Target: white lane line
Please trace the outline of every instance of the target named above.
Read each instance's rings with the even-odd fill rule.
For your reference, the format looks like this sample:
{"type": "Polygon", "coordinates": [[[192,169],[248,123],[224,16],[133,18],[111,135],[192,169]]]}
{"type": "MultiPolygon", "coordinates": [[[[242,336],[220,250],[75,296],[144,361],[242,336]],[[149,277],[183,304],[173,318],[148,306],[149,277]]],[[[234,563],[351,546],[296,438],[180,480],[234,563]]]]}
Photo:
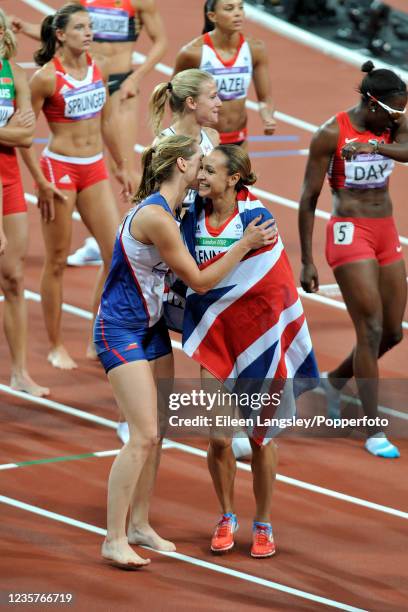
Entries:
{"type": "MultiPolygon", "coordinates": [[[[395,516],[399,518],[408,519],[408,513],[402,511],[394,508],[378,504],[359,498],[309,483],[293,478],[277,474],[276,479],[288,485],[310,491],[350,503],[387,514],[395,516]]],[[[0,384],[0,391],[20,398],[26,401],[43,405],[47,408],[71,415],[81,419],[89,420],[98,424],[112,429],[116,429],[117,423],[113,421],[97,416],[45,398],[37,398],[24,393],[15,391],[5,385],[0,384]]],[[[172,440],[165,439],[165,446],[168,448],[174,448],[180,451],[206,459],[207,454],[204,450],[172,440]]],[[[251,471],[250,466],[237,460],[237,468],[244,471],[251,471]]]]}
{"type": "MultiPolygon", "coordinates": [[[[392,515],[403,519],[408,520],[408,513],[394,508],[375,503],[330,489],[279,474],[276,474],[276,480],[292,486],[317,493],[369,509],[392,515]]],[[[172,447],[183,452],[197,456],[207,458],[207,452],[201,449],[172,440],[172,447]]],[[[243,462],[237,461],[237,468],[251,473],[251,466],[243,462]]]]}
{"type": "Polygon", "coordinates": [[[0,383],[0,392],[5,393],[32,403],[37,404],[56,411],[60,412],[85,420],[116,430],[117,426],[117,422],[83,411],[61,403],[45,398],[36,397],[23,392],[17,391],[6,385],[0,383]]]}
{"type": "MultiPolygon", "coordinates": [[[[245,3],[245,8],[246,16],[252,21],[271,31],[314,49],[324,54],[335,58],[344,62],[360,68],[363,63],[372,57],[368,51],[364,53],[351,49],[326,39],[271,15],[267,12],[245,3]]],[[[398,73],[403,80],[408,81],[408,72],[399,67],[385,62],[376,57],[375,62],[376,68],[385,68],[398,73]]]]}
{"type": "MultiPolygon", "coordinates": [[[[224,575],[239,579],[260,586],[282,592],[289,595],[348,612],[366,612],[364,609],[353,607],[338,601],[317,595],[268,580],[243,572],[235,570],[180,553],[175,552],[153,551],[159,554],[186,563],[224,575]]],[[[106,536],[106,530],[88,523],[83,522],[64,515],[47,510],[6,496],[0,495],[0,502],[13,507],[71,526],[102,536],[106,536]]],[[[144,546],[143,549],[152,550],[144,546]]]]}

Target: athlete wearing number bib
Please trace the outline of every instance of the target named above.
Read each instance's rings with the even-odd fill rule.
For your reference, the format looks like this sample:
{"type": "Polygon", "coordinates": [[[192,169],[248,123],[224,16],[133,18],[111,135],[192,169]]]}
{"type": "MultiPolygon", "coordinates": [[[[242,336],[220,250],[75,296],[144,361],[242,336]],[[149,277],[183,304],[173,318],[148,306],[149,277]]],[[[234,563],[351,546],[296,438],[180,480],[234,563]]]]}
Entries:
{"type": "MultiPolygon", "coordinates": [[[[15,148],[6,146],[0,145],[0,172],[3,194],[3,216],[19,213],[26,212],[27,208],[24,196],[17,156],[15,148]]],[[[16,102],[16,94],[13,75],[10,63],[7,59],[0,59],[0,128],[5,127],[15,112],[16,102]]]]}
{"type": "MultiPolygon", "coordinates": [[[[91,17],[93,32],[93,40],[97,43],[111,43],[136,42],[139,36],[141,30],[142,24],[138,17],[137,12],[133,6],[131,0],[80,0],[82,5],[87,9],[91,17]]],[[[108,81],[108,89],[110,95],[118,91],[122,83],[134,72],[130,71],[110,74],[108,81]]]]}
{"type": "Polygon", "coordinates": [[[223,225],[217,228],[212,227],[209,222],[209,217],[212,211],[212,206],[209,202],[201,211],[198,216],[195,234],[195,258],[199,266],[204,264],[220,254],[228,252],[235,242],[241,239],[243,235],[243,227],[241,218],[239,214],[238,205],[223,225]]]}
{"type": "MultiPolygon", "coordinates": [[[[49,123],[68,123],[92,119],[100,115],[106,100],[106,91],[101,72],[91,57],[87,55],[88,70],[84,79],[78,80],[67,73],[58,58],[54,57],[52,61],[56,71],[56,86],[53,95],[46,99],[43,108],[44,113],[49,123]]],[[[71,190],[79,192],[92,185],[108,178],[102,152],[90,158],[71,157],[54,153],[47,147],[43,152],[40,163],[44,175],[48,181],[54,184],[60,189],[71,190]]]]}
{"type": "MultiPolygon", "coordinates": [[[[329,265],[333,268],[358,260],[369,259],[376,259],[381,266],[386,265],[402,259],[402,250],[393,216],[379,218],[357,217],[331,217],[326,229],[326,257],[329,265]]],[[[376,139],[384,143],[390,143],[392,139],[389,129],[379,137],[369,131],[359,132],[352,124],[347,112],[340,112],[335,116],[339,127],[339,136],[336,151],[332,158],[328,174],[329,184],[333,190],[346,189],[374,190],[386,187],[395,165],[394,160],[379,154],[359,154],[350,161],[341,158],[341,151],[344,146],[354,141],[367,142],[371,139],[376,139]]]]}
{"type": "MultiPolygon", "coordinates": [[[[203,37],[201,60],[199,68],[210,73],[213,77],[217,84],[218,96],[223,101],[230,101],[243,99],[247,98],[249,88],[252,80],[253,68],[251,52],[249,45],[242,34],[240,34],[239,44],[235,56],[227,61],[223,60],[215,48],[211,35],[207,32],[203,37]]],[[[247,128],[227,133],[220,133],[220,140],[221,144],[240,144],[247,139],[247,128]]]]}

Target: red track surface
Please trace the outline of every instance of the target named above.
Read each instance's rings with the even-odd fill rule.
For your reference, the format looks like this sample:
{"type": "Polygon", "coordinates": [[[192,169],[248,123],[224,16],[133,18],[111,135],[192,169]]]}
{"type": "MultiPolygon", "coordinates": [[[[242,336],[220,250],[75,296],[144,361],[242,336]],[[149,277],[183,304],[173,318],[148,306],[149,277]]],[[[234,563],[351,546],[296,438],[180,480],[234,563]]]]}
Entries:
{"type": "MultiPolygon", "coordinates": [[[[209,539],[218,510],[204,459],[173,449],[165,449],[152,509],[152,520],[163,535],[176,541],[178,553],[360,608],[395,612],[407,609],[406,550],[402,539],[406,529],[406,519],[277,481],[272,517],[279,552],[272,560],[254,561],[247,556],[253,507],[250,474],[239,470],[235,490],[241,526],[236,553],[217,559],[209,554],[209,539]]],[[[323,604],[232,576],[152,553],[153,565],[141,572],[129,574],[104,566],[99,557],[100,535],[0,503],[1,533],[0,588],[9,592],[74,592],[76,610],[210,610],[269,608],[273,610],[323,610],[323,604]]],[[[403,511],[407,509],[406,477],[408,446],[406,439],[399,442],[403,457],[397,461],[376,460],[363,451],[361,438],[356,434],[350,439],[315,440],[281,439],[279,474],[403,511]]],[[[280,111],[316,124],[355,102],[355,88],[361,77],[358,70],[248,23],[246,31],[268,42],[276,103],[280,111]]],[[[111,457],[32,465],[0,472],[1,494],[97,527],[104,528],[106,484],[111,457]]],[[[0,393],[2,442],[0,449],[0,464],[82,454],[118,447],[117,439],[111,429],[0,393]]],[[[29,301],[30,327],[30,370],[38,381],[51,387],[54,401],[115,421],[116,411],[107,381],[99,365],[83,359],[88,321],[69,314],[63,316],[67,345],[80,367],[74,372],[55,371],[46,361],[47,343],[39,305],[29,301]]],[[[341,311],[304,300],[319,366],[323,371],[335,365],[351,348],[354,336],[348,316],[341,311]]],[[[290,199],[298,199],[305,162],[304,156],[254,159],[254,165],[260,176],[258,187],[290,199]]],[[[170,37],[170,48],[163,62],[171,66],[178,48],[201,31],[202,1],[158,0],[170,37]]],[[[89,310],[94,269],[66,269],[64,302],[89,310]]],[[[38,291],[43,250],[38,213],[32,206],[30,212],[31,241],[26,271],[26,288],[38,291]]],[[[272,204],[296,276],[299,271],[299,251],[295,211],[272,204]]],[[[391,183],[400,235],[408,236],[408,221],[404,198],[408,169],[399,165],[391,183]]],[[[382,377],[406,378],[407,338],[381,362],[382,377]]],[[[308,148],[310,133],[279,122],[279,133],[299,136],[298,143],[253,144],[252,150],[308,148]]],[[[322,283],[334,282],[324,259],[324,222],[316,220],[315,250],[322,283]]],[[[41,15],[22,2],[3,1],[4,9],[37,22],[41,15]]],[[[196,377],[199,370],[177,350],[177,376],[196,377]]],[[[153,85],[166,77],[154,71],[143,86],[141,119],[145,116],[146,102],[153,85]]],[[[0,335],[0,380],[8,383],[8,356],[4,336],[0,335]]],[[[20,37],[19,61],[30,62],[35,44],[20,37]]],[[[255,113],[250,111],[250,134],[260,134],[261,126],[255,113]]],[[[152,138],[142,120],[137,142],[147,144],[152,138]]],[[[86,233],[79,222],[75,228],[74,247],[79,245],[86,233]]],[[[318,206],[329,212],[330,200],[327,189],[318,206]]],[[[34,193],[32,183],[24,170],[26,192],[34,193]]],[[[143,35],[137,51],[145,52],[148,43],[143,35]]],[[[36,136],[47,135],[42,120],[36,136]]],[[[55,0],[48,3],[56,8],[60,3],[55,0]]]]}

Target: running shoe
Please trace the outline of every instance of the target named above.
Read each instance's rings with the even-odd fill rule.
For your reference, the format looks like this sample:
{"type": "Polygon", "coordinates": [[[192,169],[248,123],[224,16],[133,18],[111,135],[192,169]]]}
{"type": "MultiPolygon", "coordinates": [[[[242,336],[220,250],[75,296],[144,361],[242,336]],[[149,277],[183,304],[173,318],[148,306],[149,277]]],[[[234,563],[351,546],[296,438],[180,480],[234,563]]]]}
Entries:
{"type": "Polygon", "coordinates": [[[117,435],[124,445],[129,441],[129,427],[127,422],[125,421],[121,421],[123,422],[118,422],[117,429],[117,435]]]}
{"type": "Polygon", "coordinates": [[[67,264],[70,266],[80,267],[83,266],[98,266],[102,264],[102,259],[99,247],[96,241],[93,237],[88,237],[85,241],[83,246],[78,249],[72,254],[68,256],[67,260],[67,264]]]}
{"type": "Polygon", "coordinates": [[[367,451],[375,456],[385,458],[399,458],[400,454],[399,449],[389,441],[383,432],[380,433],[368,438],[365,443],[365,447],[367,451]]]}
{"type": "Polygon", "coordinates": [[[238,524],[236,515],[232,513],[227,513],[222,515],[222,516],[216,527],[214,534],[211,541],[211,551],[215,553],[221,553],[226,552],[232,549],[234,545],[234,533],[238,530],[238,524]]]}
{"type": "Polygon", "coordinates": [[[327,401],[327,417],[336,421],[341,421],[341,391],[337,389],[331,384],[328,376],[328,372],[322,372],[320,376],[320,386],[324,391],[326,395],[327,401]]]}
{"type": "Polygon", "coordinates": [[[253,541],[251,551],[251,556],[255,558],[264,558],[272,556],[276,553],[276,549],[273,536],[271,523],[266,523],[254,521],[253,524],[253,541]]]}

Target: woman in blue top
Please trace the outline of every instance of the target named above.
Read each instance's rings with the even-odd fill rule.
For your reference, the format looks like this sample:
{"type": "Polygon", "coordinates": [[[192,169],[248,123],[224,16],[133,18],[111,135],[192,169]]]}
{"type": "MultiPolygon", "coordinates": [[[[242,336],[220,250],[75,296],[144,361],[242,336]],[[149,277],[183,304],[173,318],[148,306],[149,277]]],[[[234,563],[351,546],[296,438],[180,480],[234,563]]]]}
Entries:
{"type": "Polygon", "coordinates": [[[102,556],[114,565],[132,570],[150,562],[134,552],[129,544],[139,544],[162,550],[171,551],[176,549],[172,543],[162,539],[150,526],[148,518],[149,502],[159,461],[160,448],[157,411],[157,379],[171,380],[173,376],[173,361],[169,336],[162,317],[162,305],[165,275],[169,268],[198,293],[204,293],[217,284],[251,249],[270,244],[273,238],[273,230],[269,228],[270,220],[259,225],[260,215],[251,223],[243,236],[223,259],[201,271],[183,244],[174,212],[184,197],[187,187],[195,181],[199,168],[201,153],[198,145],[193,138],[178,135],[167,137],[145,151],[142,159],[143,171],[141,185],[134,199],[136,205],[126,217],[117,236],[110,270],[102,296],[100,310],[95,322],[94,339],[99,357],[106,371],[119,407],[129,424],[130,438],[115,460],[110,473],[108,494],[107,536],[102,547],[102,556]],[[129,525],[126,535],[126,518],[129,510],[129,525]]]}

